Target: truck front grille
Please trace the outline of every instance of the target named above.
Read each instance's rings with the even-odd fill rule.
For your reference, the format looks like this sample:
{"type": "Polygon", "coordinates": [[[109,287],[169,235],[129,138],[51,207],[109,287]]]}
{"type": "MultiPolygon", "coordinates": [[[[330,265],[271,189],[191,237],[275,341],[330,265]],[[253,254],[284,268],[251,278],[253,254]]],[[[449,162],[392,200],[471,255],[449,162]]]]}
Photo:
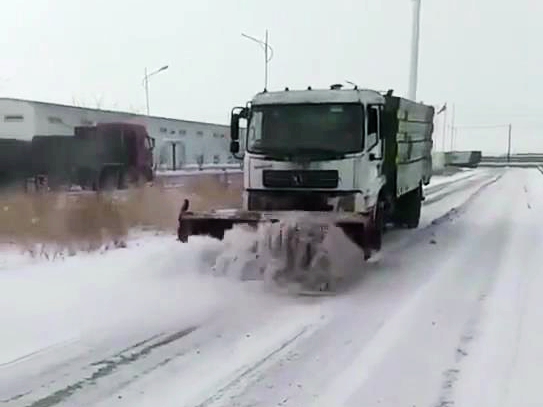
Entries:
{"type": "Polygon", "coordinates": [[[338,170],[263,170],[263,185],[267,188],[283,188],[330,189],[337,188],[339,181],[338,170]]]}

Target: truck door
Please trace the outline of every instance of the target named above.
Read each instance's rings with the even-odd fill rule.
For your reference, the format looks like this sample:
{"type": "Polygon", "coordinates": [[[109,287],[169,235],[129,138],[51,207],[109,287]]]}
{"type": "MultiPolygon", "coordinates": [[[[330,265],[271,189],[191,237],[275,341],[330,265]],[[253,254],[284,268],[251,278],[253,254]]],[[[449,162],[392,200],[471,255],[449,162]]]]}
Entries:
{"type": "Polygon", "coordinates": [[[367,115],[366,150],[368,154],[368,159],[370,163],[370,167],[376,171],[377,176],[381,175],[384,152],[384,145],[381,133],[381,125],[382,105],[368,105],[367,110],[367,115]]]}
{"type": "Polygon", "coordinates": [[[368,171],[366,172],[367,177],[365,182],[369,190],[371,199],[370,205],[374,204],[385,181],[385,177],[383,174],[384,150],[384,141],[382,135],[382,105],[368,105],[366,111],[366,145],[365,143],[367,158],[366,163],[368,171]]]}

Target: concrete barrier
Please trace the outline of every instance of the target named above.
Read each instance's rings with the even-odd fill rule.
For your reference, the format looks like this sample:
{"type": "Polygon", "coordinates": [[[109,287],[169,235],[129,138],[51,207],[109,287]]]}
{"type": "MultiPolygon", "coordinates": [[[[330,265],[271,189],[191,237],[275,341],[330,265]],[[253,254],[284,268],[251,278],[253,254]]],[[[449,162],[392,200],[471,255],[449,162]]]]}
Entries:
{"type": "Polygon", "coordinates": [[[472,151],[451,151],[445,153],[445,161],[447,166],[452,166],[473,168],[477,167],[481,161],[482,157],[482,152],[474,150],[472,151]]]}

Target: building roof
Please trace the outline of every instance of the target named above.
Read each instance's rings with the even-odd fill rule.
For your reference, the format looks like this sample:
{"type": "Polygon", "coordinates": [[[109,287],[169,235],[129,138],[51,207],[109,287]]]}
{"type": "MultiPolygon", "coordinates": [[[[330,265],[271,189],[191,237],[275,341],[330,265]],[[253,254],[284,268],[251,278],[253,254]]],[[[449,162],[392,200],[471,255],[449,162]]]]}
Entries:
{"type": "Polygon", "coordinates": [[[137,117],[154,119],[163,120],[168,120],[196,124],[206,125],[225,126],[229,126],[226,124],[214,123],[180,119],[166,117],[160,116],[155,116],[122,111],[83,107],[71,105],[56,103],[17,98],[0,97],[0,101],[4,101],[23,102],[32,104],[52,106],[53,107],[59,107],[76,109],[84,111],[91,111],[99,113],[123,114],[137,117]]]}

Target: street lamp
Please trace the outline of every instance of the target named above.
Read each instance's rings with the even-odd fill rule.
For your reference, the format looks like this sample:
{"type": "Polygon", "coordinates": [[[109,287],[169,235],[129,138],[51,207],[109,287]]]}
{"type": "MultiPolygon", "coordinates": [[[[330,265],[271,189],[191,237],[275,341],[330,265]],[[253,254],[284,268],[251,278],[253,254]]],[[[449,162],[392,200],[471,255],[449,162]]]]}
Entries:
{"type": "Polygon", "coordinates": [[[146,104],[147,115],[148,117],[150,113],[149,100],[149,78],[154,75],[166,70],[170,66],[166,65],[150,73],[147,72],[147,68],[145,68],[143,82],[143,84],[145,88],[146,104]]]}
{"type": "Polygon", "coordinates": [[[251,40],[257,43],[263,47],[265,60],[265,72],[264,76],[265,84],[264,89],[267,89],[268,79],[268,64],[273,57],[273,48],[269,45],[268,40],[268,30],[266,30],[265,35],[265,40],[263,41],[243,33],[241,35],[246,38],[251,40]]]}
{"type": "Polygon", "coordinates": [[[409,80],[408,98],[415,101],[416,97],[418,76],[419,43],[420,29],[420,22],[421,0],[413,0],[414,3],[413,8],[412,36],[411,47],[411,58],[409,80]]]}

